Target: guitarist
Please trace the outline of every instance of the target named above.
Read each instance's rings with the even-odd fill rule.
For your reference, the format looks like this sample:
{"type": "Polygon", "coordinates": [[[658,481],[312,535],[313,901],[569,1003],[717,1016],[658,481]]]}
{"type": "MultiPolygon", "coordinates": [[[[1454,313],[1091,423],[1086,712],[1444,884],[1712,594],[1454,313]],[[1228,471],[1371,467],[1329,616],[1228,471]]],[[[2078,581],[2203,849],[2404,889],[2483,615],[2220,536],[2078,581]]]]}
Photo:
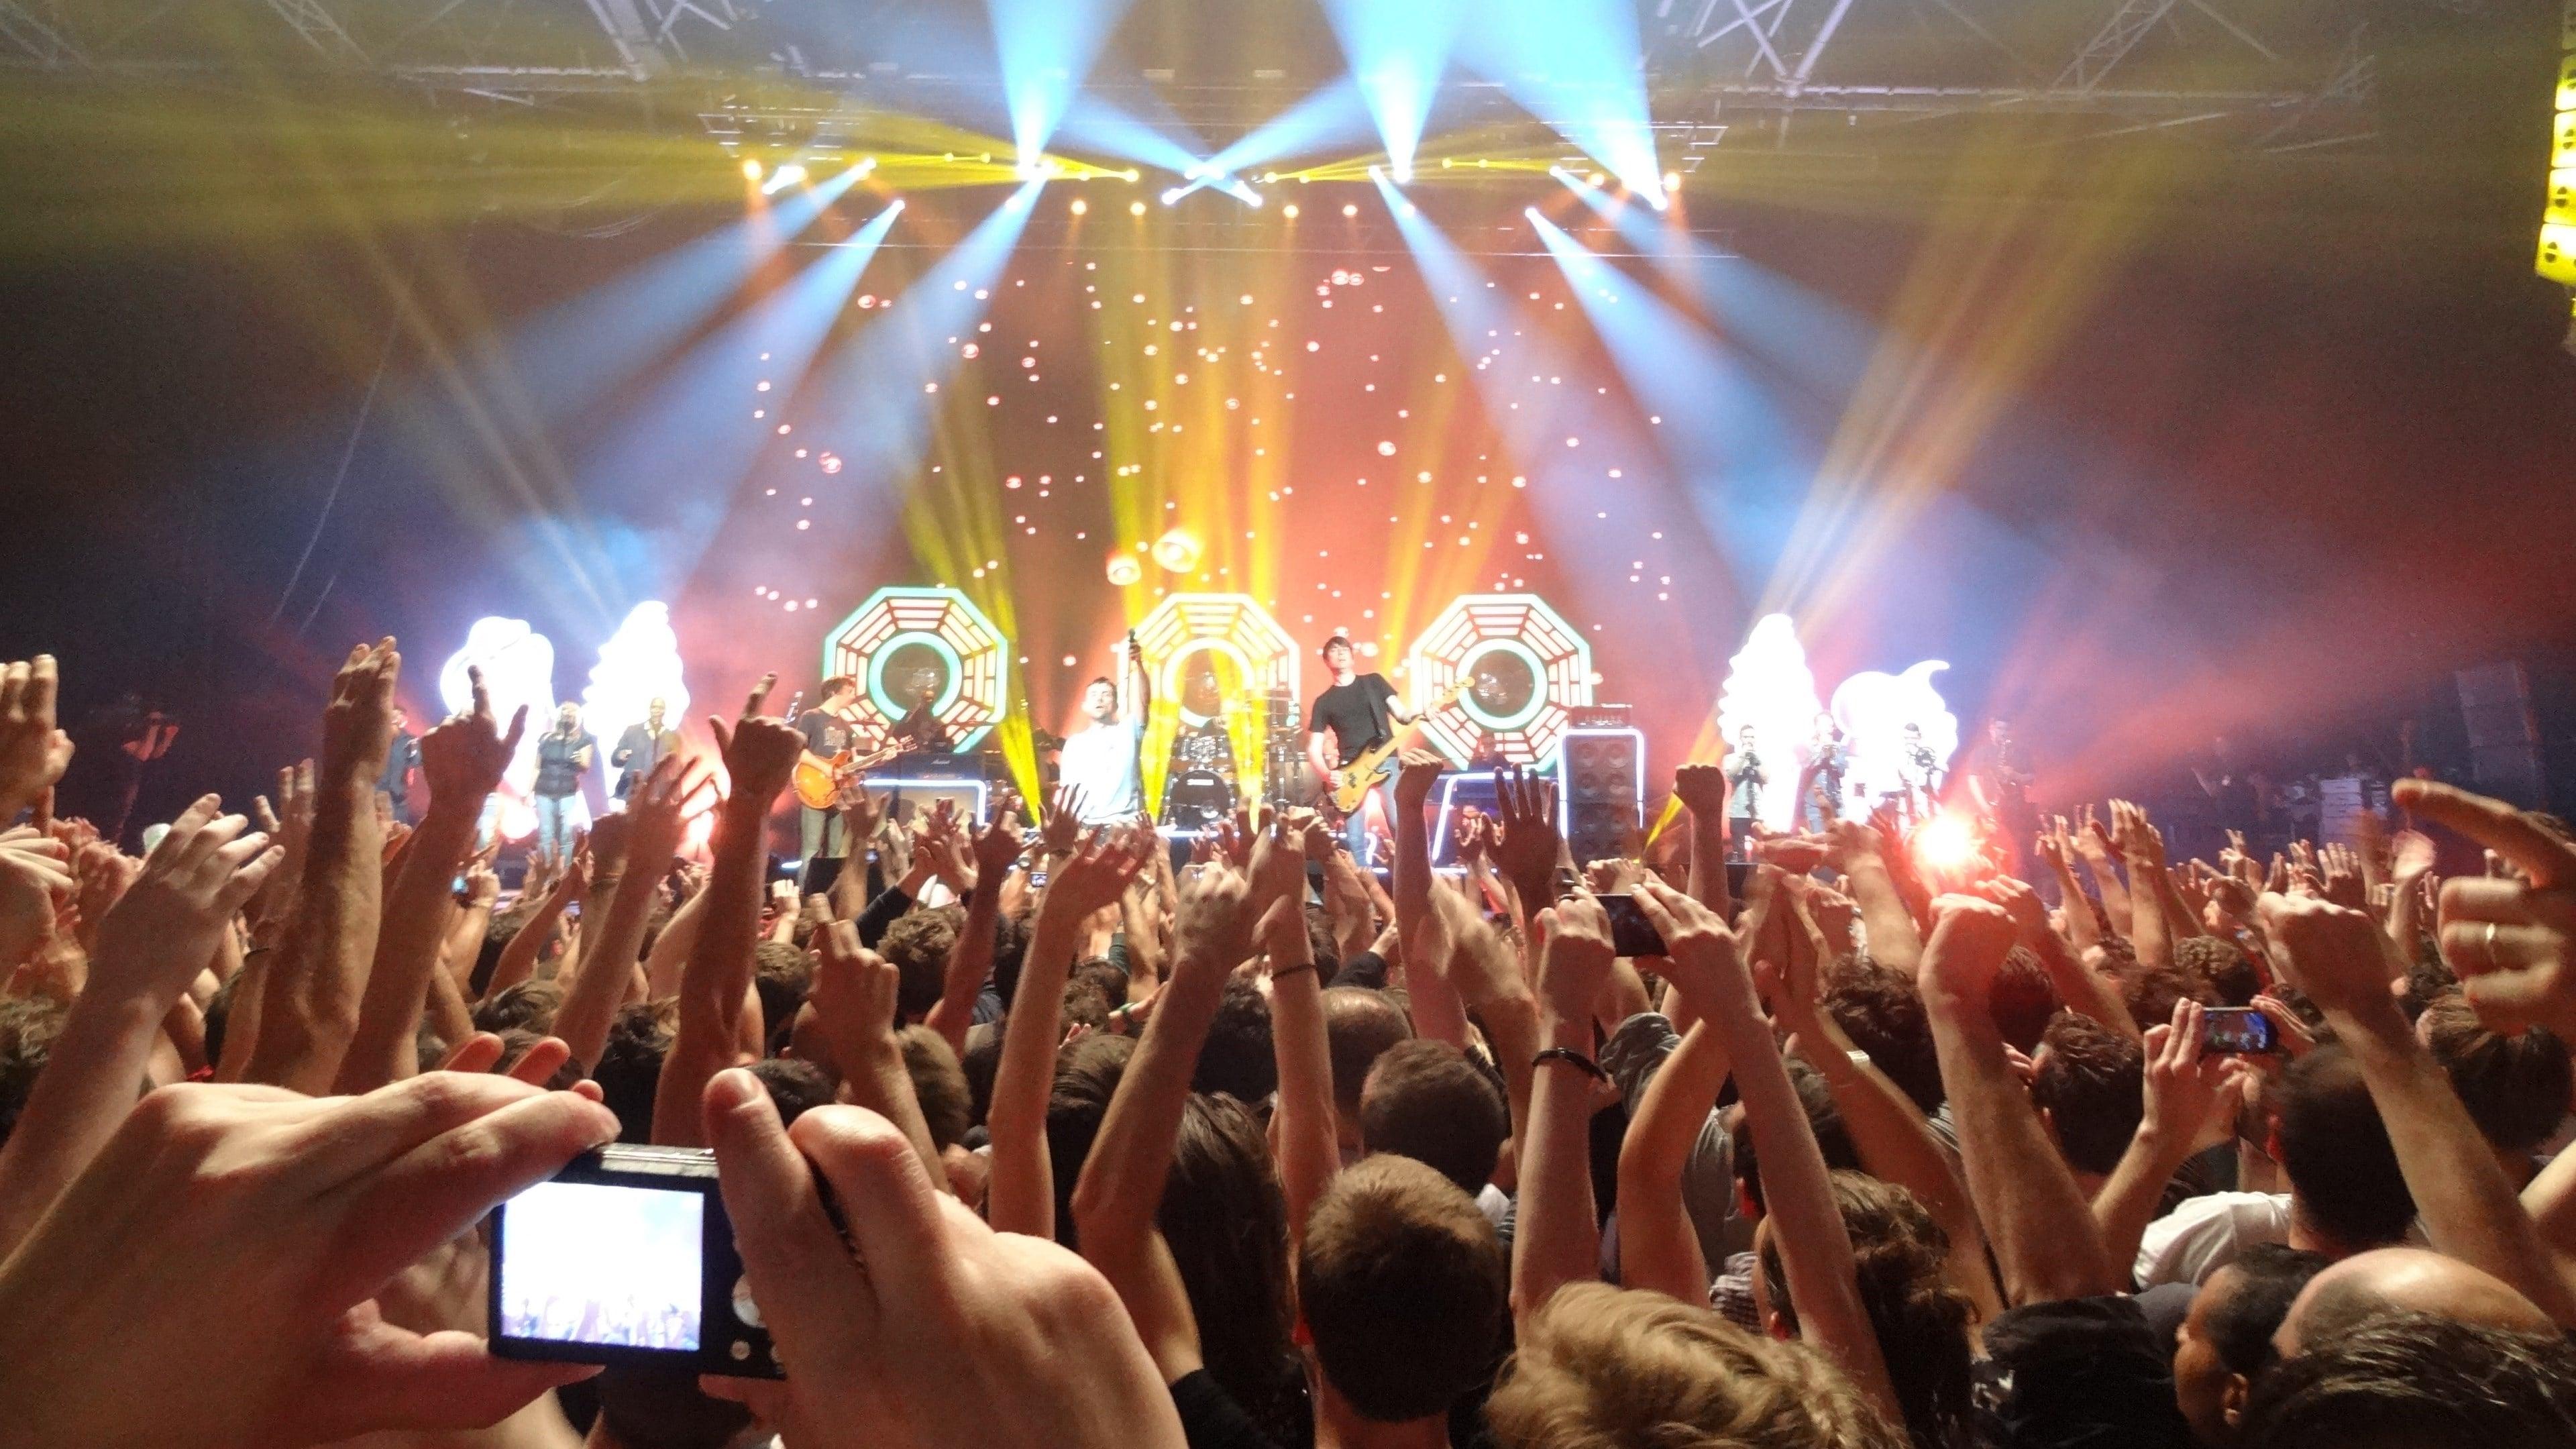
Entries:
{"type": "MultiPolygon", "coordinates": [[[[1307,759],[1328,785],[1332,770],[1393,738],[1395,727],[1415,723],[1421,716],[1403,709],[1390,682],[1381,673],[1355,674],[1355,652],[1349,638],[1337,634],[1324,645],[1320,653],[1335,682],[1314,699],[1309,712],[1307,759]]],[[[1354,859],[1367,868],[1371,846],[1366,825],[1366,800],[1349,815],[1344,825],[1354,859]]],[[[1388,804],[1380,799],[1382,813],[1388,804]]]]}
{"type": "MultiPolygon", "coordinates": [[[[849,750],[856,733],[852,712],[858,693],[856,680],[849,676],[835,676],[822,681],[820,703],[800,716],[795,725],[803,736],[803,761],[829,775],[835,768],[835,760],[849,750]]],[[[838,809],[819,809],[800,804],[800,857],[809,862],[818,856],[839,857],[846,855],[845,827],[838,809]]]]}

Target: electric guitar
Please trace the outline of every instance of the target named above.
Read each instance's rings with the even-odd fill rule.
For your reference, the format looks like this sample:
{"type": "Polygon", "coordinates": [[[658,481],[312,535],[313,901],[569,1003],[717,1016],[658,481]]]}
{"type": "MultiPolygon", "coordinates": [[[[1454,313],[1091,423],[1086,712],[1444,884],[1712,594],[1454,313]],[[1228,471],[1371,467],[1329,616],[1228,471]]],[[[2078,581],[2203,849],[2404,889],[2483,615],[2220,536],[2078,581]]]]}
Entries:
{"type": "Polygon", "coordinates": [[[863,757],[854,750],[846,750],[835,756],[827,769],[800,757],[793,774],[793,789],[800,803],[807,808],[825,810],[838,808],[845,791],[866,771],[889,762],[916,749],[916,741],[904,738],[863,757]]]}
{"type": "MultiPolygon", "coordinates": [[[[1359,756],[1328,774],[1321,789],[1335,811],[1346,816],[1361,808],[1369,792],[1395,773],[1391,763],[1399,751],[1404,732],[1399,731],[1389,739],[1362,752],[1359,756]]],[[[1473,687],[1473,680],[1462,680],[1422,710],[1416,722],[1457,702],[1473,687]]]]}

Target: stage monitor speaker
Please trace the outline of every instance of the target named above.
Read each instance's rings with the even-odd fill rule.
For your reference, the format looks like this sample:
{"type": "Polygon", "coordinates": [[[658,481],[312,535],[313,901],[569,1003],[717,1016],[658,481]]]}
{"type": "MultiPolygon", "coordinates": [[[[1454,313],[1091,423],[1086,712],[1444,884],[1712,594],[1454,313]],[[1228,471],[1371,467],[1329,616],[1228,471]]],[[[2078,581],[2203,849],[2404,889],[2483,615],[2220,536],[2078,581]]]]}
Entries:
{"type": "Polygon", "coordinates": [[[2506,661],[2456,672],[2456,678],[2471,755],[2473,778],[2478,789],[2530,809],[2545,805],[2545,780],[2537,721],[2531,705],[2527,677],[2519,661],[2506,661]]]}
{"type": "Polygon", "coordinates": [[[1622,855],[1631,835],[1643,825],[1643,735],[1635,729],[1585,730],[1568,730],[1560,747],[1559,787],[1561,794],[1560,814],[1566,840],[1577,865],[1622,855]]]}

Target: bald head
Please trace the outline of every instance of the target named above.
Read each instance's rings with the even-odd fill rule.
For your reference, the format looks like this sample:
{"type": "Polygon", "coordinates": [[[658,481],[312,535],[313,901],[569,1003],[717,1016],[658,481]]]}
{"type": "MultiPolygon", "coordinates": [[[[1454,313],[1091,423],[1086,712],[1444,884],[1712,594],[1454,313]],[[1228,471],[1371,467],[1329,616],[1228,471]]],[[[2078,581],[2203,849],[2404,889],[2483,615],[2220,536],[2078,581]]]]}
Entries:
{"type": "Polygon", "coordinates": [[[2360,1253],[2318,1273],[2300,1294],[2274,1337],[2281,1357],[2295,1357],[2302,1343],[2332,1340],[2373,1319],[2397,1313],[2423,1313],[2459,1322],[2523,1332],[2555,1333],[2555,1323],[2529,1299],[2498,1278],[2465,1262],[2423,1249],[2399,1247],[2360,1253]]]}

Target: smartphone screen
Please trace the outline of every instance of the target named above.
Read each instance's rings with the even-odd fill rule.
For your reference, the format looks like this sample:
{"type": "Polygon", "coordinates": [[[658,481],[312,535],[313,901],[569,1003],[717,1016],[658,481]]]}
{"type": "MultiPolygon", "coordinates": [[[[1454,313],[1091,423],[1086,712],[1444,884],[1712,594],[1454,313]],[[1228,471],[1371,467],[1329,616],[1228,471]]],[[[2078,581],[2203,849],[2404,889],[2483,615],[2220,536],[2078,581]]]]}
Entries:
{"type": "Polygon", "coordinates": [[[695,1353],[701,1347],[706,1195],[693,1191],[561,1180],[537,1184],[512,1199],[500,1220],[495,1259],[498,1336],[540,1342],[695,1353]]]}
{"type": "Polygon", "coordinates": [[[2260,1011],[2249,1008],[2211,1008],[2204,1013],[2203,1054],[2266,1054],[2275,1050],[2275,1037],[2271,1023],[2260,1011]]]}
{"type": "Polygon", "coordinates": [[[1598,899],[1608,916],[1614,949],[1621,957],[1662,956],[1668,954],[1668,949],[1658,930],[1644,914],[1631,894],[1601,895],[1598,899]]]}

